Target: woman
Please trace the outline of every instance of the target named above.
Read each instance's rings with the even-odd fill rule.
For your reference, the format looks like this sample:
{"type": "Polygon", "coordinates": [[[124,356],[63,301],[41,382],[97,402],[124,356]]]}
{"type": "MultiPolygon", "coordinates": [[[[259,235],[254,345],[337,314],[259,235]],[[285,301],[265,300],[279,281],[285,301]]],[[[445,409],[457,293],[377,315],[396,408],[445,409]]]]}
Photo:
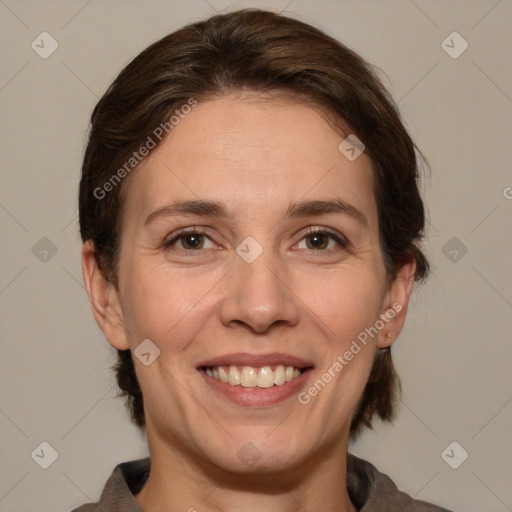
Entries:
{"type": "Polygon", "coordinates": [[[413,284],[427,276],[429,265],[418,244],[423,236],[424,210],[419,191],[415,146],[402,124],[394,103],[367,63],[351,50],[309,25],[263,10],[242,10],[190,25],[156,42],[134,59],[120,74],[96,106],[83,165],[79,196],[84,280],[95,318],[109,343],[118,350],[117,379],[135,423],[147,431],[150,458],[117,465],[98,503],[81,506],[80,511],[240,510],[441,511],[445,509],[409,498],[369,463],[348,453],[348,443],[377,416],[390,421],[399,384],[389,350],[403,327],[413,284]]]}

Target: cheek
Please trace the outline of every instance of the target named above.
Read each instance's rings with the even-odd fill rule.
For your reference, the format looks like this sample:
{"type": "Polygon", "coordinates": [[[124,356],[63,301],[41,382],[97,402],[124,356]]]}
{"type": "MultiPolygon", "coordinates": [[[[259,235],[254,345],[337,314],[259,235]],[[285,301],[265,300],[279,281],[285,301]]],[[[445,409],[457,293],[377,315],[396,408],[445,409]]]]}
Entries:
{"type": "Polygon", "coordinates": [[[131,277],[125,281],[125,306],[123,310],[126,319],[129,339],[133,351],[145,339],[150,339],[160,350],[159,355],[151,365],[144,366],[135,361],[137,377],[144,394],[144,401],[148,409],[164,423],[169,421],[169,415],[182,422],[187,415],[186,401],[182,400],[182,387],[176,384],[175,376],[186,377],[185,373],[195,371],[187,364],[189,359],[188,347],[199,336],[205,320],[211,313],[206,311],[214,297],[214,290],[208,293],[219,279],[222,274],[216,277],[206,273],[170,271],[168,264],[164,263],[160,265],[135,265],[125,267],[125,273],[131,277]],[[162,410],[162,394],[165,394],[167,402],[162,410]]]}
{"type": "Polygon", "coordinates": [[[130,277],[129,281],[125,287],[125,300],[123,310],[132,348],[146,338],[152,339],[161,349],[170,346],[168,341],[172,339],[172,352],[181,351],[201,326],[199,319],[207,306],[214,294],[212,288],[222,275],[193,271],[171,272],[168,265],[164,263],[156,266],[146,265],[131,265],[127,273],[130,277]]]}
{"type": "MultiPolygon", "coordinates": [[[[331,391],[323,395],[323,400],[331,402],[328,408],[337,407],[341,413],[354,407],[367,381],[373,362],[375,345],[377,340],[376,331],[372,329],[375,325],[381,305],[380,300],[382,289],[379,275],[369,272],[362,272],[347,267],[329,279],[316,280],[317,286],[309,287],[307,305],[315,313],[314,317],[318,319],[318,325],[322,328],[328,341],[325,346],[322,368],[317,372],[315,382],[319,379],[326,382],[331,391]]],[[[316,388],[322,388],[321,383],[316,388]]]]}
{"type": "Polygon", "coordinates": [[[308,306],[323,325],[327,336],[338,350],[342,350],[346,343],[359,335],[364,329],[373,325],[377,317],[380,306],[380,298],[382,291],[379,276],[368,271],[362,272],[354,267],[350,268],[347,266],[338,272],[313,280],[305,280],[300,295],[308,306]]]}

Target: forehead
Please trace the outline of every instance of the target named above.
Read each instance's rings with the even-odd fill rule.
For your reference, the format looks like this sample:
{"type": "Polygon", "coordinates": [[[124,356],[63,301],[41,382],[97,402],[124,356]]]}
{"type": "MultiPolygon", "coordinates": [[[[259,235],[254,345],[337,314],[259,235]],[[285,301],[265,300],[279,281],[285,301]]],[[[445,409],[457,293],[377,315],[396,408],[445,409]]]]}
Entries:
{"type": "Polygon", "coordinates": [[[363,152],[354,162],[349,160],[337,149],[344,137],[333,129],[319,110],[305,104],[267,98],[263,96],[251,97],[237,95],[218,98],[201,102],[175,126],[169,134],[132,175],[126,198],[128,212],[136,211],[137,216],[148,214],[154,209],[176,200],[205,199],[225,202],[234,213],[249,215],[286,209],[293,201],[341,197],[363,211],[370,221],[377,216],[374,201],[371,161],[363,152]]]}

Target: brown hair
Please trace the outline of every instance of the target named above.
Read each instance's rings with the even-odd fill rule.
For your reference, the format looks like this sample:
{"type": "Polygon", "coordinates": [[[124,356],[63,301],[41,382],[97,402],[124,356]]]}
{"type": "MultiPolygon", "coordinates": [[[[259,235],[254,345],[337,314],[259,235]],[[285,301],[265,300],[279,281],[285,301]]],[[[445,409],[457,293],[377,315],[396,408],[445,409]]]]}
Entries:
{"type": "MultiPolygon", "coordinates": [[[[108,193],[97,193],[144,143],[157,127],[167,122],[176,109],[194,97],[199,101],[243,89],[259,92],[285,92],[297,100],[310,102],[332,118],[340,132],[354,134],[362,141],[373,164],[374,190],[378,211],[380,243],[388,282],[393,282],[401,266],[412,259],[416,261],[415,281],[422,280],[428,275],[429,263],[419,247],[425,224],[424,206],[418,188],[419,176],[416,153],[426,162],[402,124],[398,108],[371,65],[346,46],[310,25],[275,13],[256,9],[246,9],[213,17],[187,26],[150,45],[123,69],[93,110],[89,138],[84,157],[79,193],[79,218],[82,241],[93,239],[97,263],[107,279],[118,289],[117,263],[119,253],[124,191],[128,178],[113,184],[108,193]]],[[[401,390],[389,348],[377,351],[369,379],[352,419],[349,433],[355,438],[363,427],[370,427],[374,413],[384,420],[393,419],[396,393],[401,390]]],[[[114,368],[122,395],[126,396],[132,419],[141,429],[145,426],[143,398],[136,376],[131,352],[118,350],[118,361],[114,368]]]]}

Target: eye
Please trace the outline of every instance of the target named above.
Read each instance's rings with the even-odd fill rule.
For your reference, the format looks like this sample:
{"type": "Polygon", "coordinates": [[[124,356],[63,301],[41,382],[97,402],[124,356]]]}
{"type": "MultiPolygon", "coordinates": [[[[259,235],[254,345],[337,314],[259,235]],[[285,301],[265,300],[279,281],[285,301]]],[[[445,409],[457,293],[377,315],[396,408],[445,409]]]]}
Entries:
{"type": "MultiPolygon", "coordinates": [[[[204,249],[210,249],[214,248],[214,243],[209,236],[207,236],[206,232],[194,226],[180,231],[163,243],[164,250],[168,250],[172,247],[178,245],[174,250],[183,251],[189,253],[200,252],[204,249]]],[[[336,244],[345,249],[349,246],[349,241],[342,235],[324,228],[310,228],[303,236],[298,245],[304,240],[306,241],[306,247],[299,247],[299,249],[307,249],[319,252],[329,252],[336,248],[336,244]]]]}
{"type": "Polygon", "coordinates": [[[340,245],[342,248],[346,248],[349,244],[348,240],[344,237],[324,228],[310,228],[305,234],[299,243],[300,244],[302,240],[306,240],[306,249],[317,251],[331,250],[335,248],[336,243],[340,245]],[[334,244],[329,244],[330,242],[334,242],[334,244]]]}
{"type": "Polygon", "coordinates": [[[165,251],[176,244],[181,244],[181,247],[177,247],[177,250],[192,252],[197,251],[201,252],[202,249],[206,249],[213,248],[213,241],[208,237],[204,231],[198,229],[194,226],[193,228],[187,228],[186,230],[182,230],[169,240],[167,240],[162,244],[165,251]],[[212,245],[209,247],[205,245],[205,241],[209,240],[212,245]]]}

